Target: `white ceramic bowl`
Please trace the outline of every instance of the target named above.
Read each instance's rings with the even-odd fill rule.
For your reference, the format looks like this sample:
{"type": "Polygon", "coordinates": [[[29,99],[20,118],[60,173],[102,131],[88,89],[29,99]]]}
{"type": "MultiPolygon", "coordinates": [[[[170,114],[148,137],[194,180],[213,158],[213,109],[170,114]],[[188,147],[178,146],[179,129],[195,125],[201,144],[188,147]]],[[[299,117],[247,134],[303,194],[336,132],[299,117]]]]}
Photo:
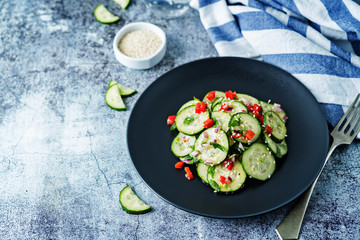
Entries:
{"type": "Polygon", "coordinates": [[[137,69],[146,69],[150,68],[154,66],[162,60],[165,54],[166,50],[166,36],[164,31],[156,25],[144,22],[135,22],[126,25],[122,27],[116,35],[113,42],[113,48],[115,55],[116,59],[122,64],[130,68],[137,69]],[[157,52],[150,56],[145,58],[135,58],[127,56],[120,51],[118,47],[120,39],[126,34],[135,30],[147,30],[151,31],[161,38],[162,44],[157,52]]]}

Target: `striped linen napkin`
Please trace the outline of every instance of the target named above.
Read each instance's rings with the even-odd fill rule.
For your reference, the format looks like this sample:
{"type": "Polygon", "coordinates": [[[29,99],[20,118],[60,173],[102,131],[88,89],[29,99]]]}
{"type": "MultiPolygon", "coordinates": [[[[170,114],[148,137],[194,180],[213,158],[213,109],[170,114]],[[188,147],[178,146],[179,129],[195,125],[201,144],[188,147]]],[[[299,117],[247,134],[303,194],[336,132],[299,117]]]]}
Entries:
{"type": "Polygon", "coordinates": [[[201,21],[220,56],[235,56],[259,59],[277,66],[285,70],[301,81],[314,95],[321,105],[329,122],[335,126],[355,97],[360,91],[360,6],[356,3],[349,0],[219,0],[192,0],[190,5],[199,11],[201,21]]]}

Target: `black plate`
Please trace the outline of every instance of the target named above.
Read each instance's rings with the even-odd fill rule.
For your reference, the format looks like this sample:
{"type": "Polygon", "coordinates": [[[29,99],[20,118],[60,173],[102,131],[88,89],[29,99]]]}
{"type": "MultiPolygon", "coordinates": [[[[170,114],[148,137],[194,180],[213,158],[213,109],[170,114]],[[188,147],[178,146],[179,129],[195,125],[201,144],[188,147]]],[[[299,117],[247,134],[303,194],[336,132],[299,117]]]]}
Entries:
{"type": "Polygon", "coordinates": [[[128,125],[127,136],[128,149],[135,167],[141,177],[151,189],[166,201],[183,210],[204,216],[224,218],[234,218],[258,215],[278,208],[293,200],[306,190],[316,178],[324,162],[328,147],[328,130],[326,120],[317,101],[307,88],[290,74],[274,66],[255,60],[231,57],[219,57],[200,60],[189,63],[176,68],[161,76],[146,89],[137,102],[131,114],[128,125]],[[168,116],[175,114],[182,104],[194,97],[202,99],[205,94],[212,90],[233,90],[239,93],[246,93],[266,102],[269,98],[274,102],[281,103],[289,118],[287,125],[288,131],[288,153],[285,158],[277,162],[277,168],[273,176],[268,181],[262,182],[247,178],[244,188],[232,194],[215,193],[196,176],[196,172],[194,166],[192,170],[195,176],[195,180],[189,181],[184,177],[184,170],[175,170],[174,165],[178,160],[172,153],[170,149],[171,142],[176,135],[177,131],[171,132],[166,122],[168,116]]]}

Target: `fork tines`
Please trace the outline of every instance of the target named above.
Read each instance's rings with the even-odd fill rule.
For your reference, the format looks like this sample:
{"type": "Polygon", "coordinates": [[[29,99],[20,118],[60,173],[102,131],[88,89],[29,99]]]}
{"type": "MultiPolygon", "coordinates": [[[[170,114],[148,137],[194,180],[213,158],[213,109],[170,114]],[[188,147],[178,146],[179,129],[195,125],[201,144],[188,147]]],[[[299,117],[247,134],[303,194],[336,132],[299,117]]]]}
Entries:
{"type": "Polygon", "coordinates": [[[360,93],[359,93],[347,111],[340,120],[336,126],[334,130],[339,132],[343,130],[343,133],[348,135],[351,137],[355,137],[359,131],[360,129],[360,93]]]}

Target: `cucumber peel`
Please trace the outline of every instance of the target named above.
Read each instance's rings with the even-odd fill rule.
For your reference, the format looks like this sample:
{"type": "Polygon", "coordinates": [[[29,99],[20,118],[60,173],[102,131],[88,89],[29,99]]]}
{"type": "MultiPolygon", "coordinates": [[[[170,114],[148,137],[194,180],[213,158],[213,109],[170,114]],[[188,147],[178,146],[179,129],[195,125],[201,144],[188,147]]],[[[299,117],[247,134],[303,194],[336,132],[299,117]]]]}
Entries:
{"type": "Polygon", "coordinates": [[[128,6],[130,2],[130,0],[114,0],[114,2],[118,4],[122,9],[126,9],[128,6]]]}
{"type": "Polygon", "coordinates": [[[119,200],[123,210],[128,213],[133,214],[141,214],[149,212],[151,210],[151,206],[148,205],[138,197],[129,185],[126,185],[121,191],[119,196],[119,200]]]}
{"type": "Polygon", "coordinates": [[[109,87],[105,94],[105,101],[110,108],[117,110],[126,110],[126,107],[121,96],[118,88],[117,85],[113,85],[109,87]]]}
{"type": "Polygon", "coordinates": [[[124,95],[124,97],[132,95],[132,94],[136,93],[136,90],[122,85],[118,83],[114,80],[111,80],[108,85],[108,89],[105,94],[105,100],[108,106],[116,110],[126,110],[126,106],[125,105],[122,98],[124,95]]]}
{"type": "Polygon", "coordinates": [[[114,80],[111,80],[109,83],[109,87],[115,84],[117,84],[120,92],[121,97],[122,96],[129,96],[137,92],[136,90],[123,85],[114,80]]]}
{"type": "Polygon", "coordinates": [[[109,11],[103,4],[99,4],[95,9],[94,11],[94,15],[97,21],[98,21],[101,23],[107,24],[114,23],[120,20],[120,18],[109,11]]]}

